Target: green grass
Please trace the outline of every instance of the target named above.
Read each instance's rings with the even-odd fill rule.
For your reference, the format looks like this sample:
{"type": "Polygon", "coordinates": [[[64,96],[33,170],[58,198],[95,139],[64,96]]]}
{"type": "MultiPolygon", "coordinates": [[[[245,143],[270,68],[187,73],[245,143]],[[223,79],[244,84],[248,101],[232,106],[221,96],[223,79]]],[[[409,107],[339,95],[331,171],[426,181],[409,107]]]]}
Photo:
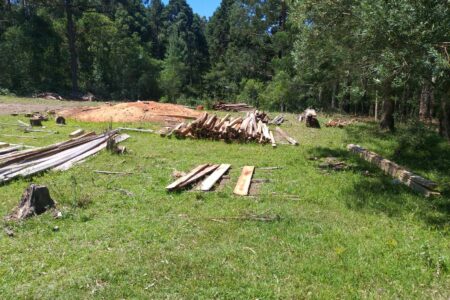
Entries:
{"type": "MultiPolygon", "coordinates": [[[[283,128],[301,142],[299,147],[280,145],[278,149],[252,144],[226,144],[222,142],[164,139],[156,135],[132,133],[132,138],[124,143],[131,152],[123,156],[113,155],[105,151],[69,171],[60,173],[48,172],[30,179],[19,179],[1,187],[0,216],[7,215],[18,202],[22,192],[30,182],[47,185],[64,216],[57,221],[48,213],[17,224],[3,222],[3,226],[10,226],[16,234],[12,239],[0,233],[0,294],[2,299],[100,299],[218,298],[223,299],[382,298],[423,298],[446,299],[450,298],[449,188],[450,172],[448,143],[437,139],[435,144],[429,144],[427,163],[395,152],[401,135],[407,130],[401,127],[396,135],[378,133],[375,124],[362,124],[344,129],[307,129],[289,116],[289,121],[283,128]],[[443,194],[441,198],[426,199],[402,185],[397,185],[377,169],[347,153],[345,146],[349,143],[357,143],[406,165],[415,171],[440,183],[443,194]],[[223,189],[210,193],[186,192],[167,194],[164,187],[170,183],[173,170],[185,171],[205,163],[232,163],[231,180],[223,189]],[[256,177],[272,180],[262,185],[258,197],[246,198],[233,196],[232,191],[241,168],[246,165],[284,167],[275,171],[256,171],[256,177]],[[318,168],[319,162],[309,158],[334,155],[352,166],[342,172],[324,172],[318,168]],[[280,215],[280,220],[273,222],[226,220],[211,220],[215,218],[243,216],[247,214],[280,215]],[[128,176],[110,176],[94,174],[93,170],[134,172],[128,176]],[[123,195],[119,189],[129,190],[134,196],[123,195]],[[367,169],[371,176],[363,176],[367,169]],[[54,233],[53,226],[61,229],[54,233]],[[297,199],[285,195],[297,195],[297,199]]],[[[60,133],[41,139],[17,139],[0,136],[0,141],[44,145],[64,140],[74,127],[60,128],[47,121],[45,126],[60,133]]],[[[69,121],[69,125],[102,131],[109,125],[69,121]]],[[[25,134],[12,127],[0,127],[0,134],[25,134]]],[[[0,116],[0,123],[14,123],[18,117],[0,116]]],[[[129,126],[140,126],[144,124],[125,124],[129,126]]]]}

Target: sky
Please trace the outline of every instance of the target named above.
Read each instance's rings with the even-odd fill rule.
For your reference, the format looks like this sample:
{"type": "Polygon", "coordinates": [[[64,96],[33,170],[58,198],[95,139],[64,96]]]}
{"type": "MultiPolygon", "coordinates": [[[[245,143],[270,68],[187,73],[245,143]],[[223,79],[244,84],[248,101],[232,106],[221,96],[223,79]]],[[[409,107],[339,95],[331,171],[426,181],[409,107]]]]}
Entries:
{"type": "MultiPolygon", "coordinates": [[[[201,16],[210,17],[214,12],[220,4],[221,0],[186,0],[193,9],[193,11],[201,16]]],[[[169,0],[164,0],[163,2],[167,4],[169,0]]]]}

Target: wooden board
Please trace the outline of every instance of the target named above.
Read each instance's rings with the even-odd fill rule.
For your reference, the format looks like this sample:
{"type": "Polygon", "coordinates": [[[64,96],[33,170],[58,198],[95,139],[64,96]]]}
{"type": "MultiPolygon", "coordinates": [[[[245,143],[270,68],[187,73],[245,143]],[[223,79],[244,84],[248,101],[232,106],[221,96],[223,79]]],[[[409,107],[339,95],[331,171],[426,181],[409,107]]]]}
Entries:
{"type": "Polygon", "coordinates": [[[182,183],[177,187],[179,188],[183,188],[201,179],[205,176],[216,170],[219,166],[220,165],[212,165],[199,172],[186,181],[182,183]]]}
{"type": "Polygon", "coordinates": [[[243,196],[247,196],[250,188],[251,182],[255,168],[254,166],[245,166],[242,171],[241,175],[234,190],[234,194],[243,196]]]}
{"type": "Polygon", "coordinates": [[[229,169],[230,169],[231,165],[229,164],[221,164],[220,167],[216,169],[214,173],[204,180],[201,185],[200,190],[205,191],[210,191],[212,188],[229,169]]]}
{"type": "Polygon", "coordinates": [[[186,175],[180,178],[168,186],[165,188],[170,191],[176,189],[179,185],[188,180],[195,175],[203,170],[209,166],[208,164],[202,164],[204,165],[200,165],[195,168],[186,175]]]}
{"type": "Polygon", "coordinates": [[[71,133],[70,133],[69,137],[73,138],[78,137],[84,134],[86,132],[82,129],[79,129],[75,131],[71,133]]]}

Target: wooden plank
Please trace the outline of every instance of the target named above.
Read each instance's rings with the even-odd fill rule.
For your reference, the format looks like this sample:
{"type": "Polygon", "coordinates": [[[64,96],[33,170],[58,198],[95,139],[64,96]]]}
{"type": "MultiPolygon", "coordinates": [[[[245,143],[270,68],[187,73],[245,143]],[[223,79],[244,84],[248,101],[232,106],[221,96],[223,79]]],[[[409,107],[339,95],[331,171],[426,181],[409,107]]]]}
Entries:
{"type": "Polygon", "coordinates": [[[203,191],[210,191],[212,188],[229,169],[230,169],[231,165],[229,164],[223,164],[218,168],[217,168],[213,174],[212,174],[202,182],[200,189],[203,191]]]}
{"type": "Polygon", "coordinates": [[[234,194],[243,196],[247,196],[250,188],[251,182],[255,168],[254,166],[245,166],[242,171],[241,175],[234,190],[234,194]]]}
{"type": "Polygon", "coordinates": [[[296,140],[292,138],[285,132],[279,127],[276,127],[276,131],[283,137],[291,144],[296,146],[300,144],[296,141],[296,140]]]}
{"type": "Polygon", "coordinates": [[[183,188],[201,179],[205,176],[216,170],[219,166],[220,165],[212,165],[199,172],[192,177],[186,181],[182,183],[177,187],[179,188],[183,188]]]}
{"type": "Polygon", "coordinates": [[[180,178],[165,188],[168,190],[171,191],[177,188],[179,185],[188,180],[209,166],[208,164],[204,164],[198,166],[192,170],[186,175],[180,178]]]}
{"type": "Polygon", "coordinates": [[[78,129],[69,134],[69,137],[73,138],[78,137],[84,134],[86,132],[82,129],[78,129]]]}
{"type": "Polygon", "coordinates": [[[272,147],[276,148],[274,147],[277,147],[277,145],[274,137],[272,131],[269,131],[270,139],[272,146],[272,147]]]}

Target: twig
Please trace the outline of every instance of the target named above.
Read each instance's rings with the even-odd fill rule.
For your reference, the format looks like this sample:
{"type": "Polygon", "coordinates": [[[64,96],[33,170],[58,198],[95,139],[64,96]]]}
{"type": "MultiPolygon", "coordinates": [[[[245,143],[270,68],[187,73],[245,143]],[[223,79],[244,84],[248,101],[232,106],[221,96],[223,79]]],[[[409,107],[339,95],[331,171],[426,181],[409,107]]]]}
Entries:
{"type": "Polygon", "coordinates": [[[117,172],[107,171],[103,171],[95,170],[94,173],[108,175],[131,175],[135,173],[125,172],[117,172]]]}

